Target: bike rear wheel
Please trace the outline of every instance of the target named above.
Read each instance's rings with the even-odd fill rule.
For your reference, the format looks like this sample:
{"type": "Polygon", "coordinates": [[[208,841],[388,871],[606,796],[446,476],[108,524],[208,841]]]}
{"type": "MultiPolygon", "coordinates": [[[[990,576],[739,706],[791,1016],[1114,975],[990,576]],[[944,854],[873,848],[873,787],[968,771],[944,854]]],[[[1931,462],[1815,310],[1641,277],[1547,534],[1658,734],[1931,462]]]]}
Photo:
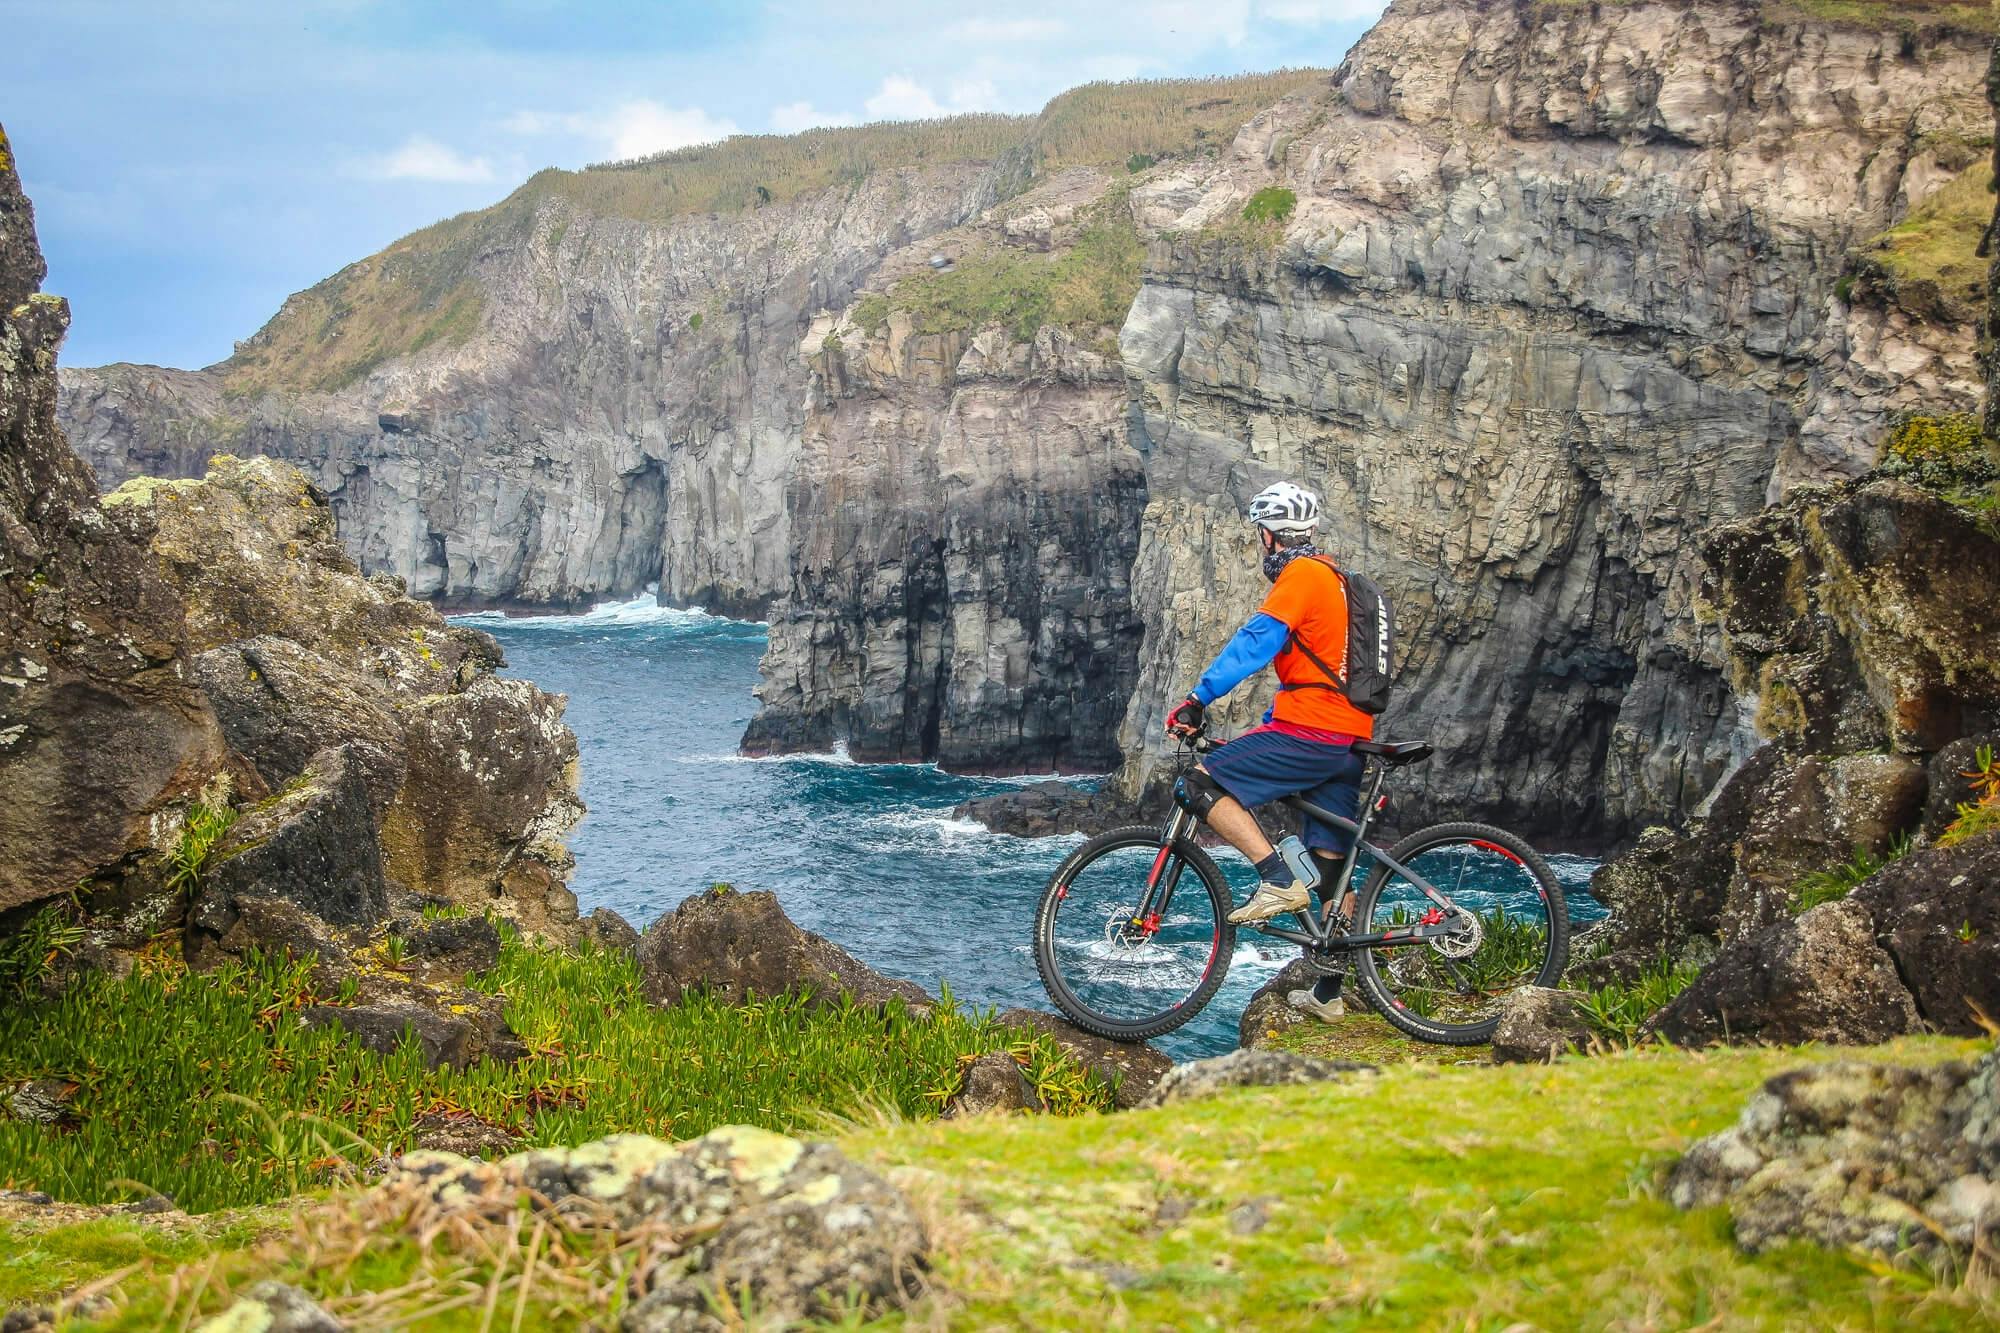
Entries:
{"type": "Polygon", "coordinates": [[[1046,886],[1035,920],[1035,959],[1050,998],[1071,1021],[1092,1034],[1120,1041],[1144,1041],[1179,1028],[1203,1008],[1223,983],[1234,947],[1235,929],[1225,919],[1233,904],[1228,883],[1210,856],[1185,838],[1167,847],[1160,827],[1128,826],[1092,838],[1063,862],[1046,886]],[[1157,868],[1159,882],[1173,887],[1165,910],[1140,915],[1157,868]]]}
{"type": "MultiPolygon", "coordinates": [[[[1525,841],[1502,829],[1474,823],[1451,823],[1419,830],[1391,848],[1390,855],[1432,884],[1458,908],[1465,927],[1448,937],[1405,946],[1359,950],[1356,962],[1357,979],[1367,1003],[1398,1029],[1421,1040],[1468,1046],[1491,1040],[1506,995],[1524,986],[1555,986],[1567,962],[1568,918],[1561,886],[1544,860],[1525,841]]],[[[1425,922],[1436,907],[1409,878],[1378,861],[1357,898],[1355,933],[1370,934],[1425,922]]]]}

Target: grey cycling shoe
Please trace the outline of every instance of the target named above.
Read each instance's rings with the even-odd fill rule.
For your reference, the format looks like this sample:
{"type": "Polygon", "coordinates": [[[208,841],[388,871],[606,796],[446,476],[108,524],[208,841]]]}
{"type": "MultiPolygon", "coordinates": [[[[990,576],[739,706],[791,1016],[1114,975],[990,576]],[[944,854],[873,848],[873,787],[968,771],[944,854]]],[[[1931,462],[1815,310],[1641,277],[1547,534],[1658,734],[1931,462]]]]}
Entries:
{"type": "Polygon", "coordinates": [[[1295,1009],[1331,1024],[1346,1015],[1344,1000],[1339,997],[1324,1001],[1315,998],[1313,987],[1291,990],[1287,996],[1288,1003],[1295,1009]]]}
{"type": "Polygon", "coordinates": [[[1252,896],[1245,904],[1229,914],[1227,920],[1234,925],[1264,921],[1287,913],[1300,911],[1308,907],[1311,897],[1308,885],[1296,878],[1288,888],[1265,883],[1260,885],[1252,896]]]}

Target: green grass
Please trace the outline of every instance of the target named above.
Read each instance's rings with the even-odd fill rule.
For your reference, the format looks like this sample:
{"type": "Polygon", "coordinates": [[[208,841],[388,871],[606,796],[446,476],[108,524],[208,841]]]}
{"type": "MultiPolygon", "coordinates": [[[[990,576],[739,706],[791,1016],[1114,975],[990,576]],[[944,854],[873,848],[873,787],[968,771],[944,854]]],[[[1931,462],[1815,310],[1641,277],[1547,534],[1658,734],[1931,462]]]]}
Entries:
{"type": "MultiPolygon", "coordinates": [[[[1661,1198],[1665,1169],[1695,1139],[1729,1126],[1762,1081],[1803,1064],[1845,1059],[1921,1064],[1978,1055],[1981,1043],[1910,1037],[1883,1047],[1629,1051],[1538,1066],[1391,1069],[1371,1079],[1313,1087],[1238,1091],[1212,1099],[1122,1115],[959,1122],[886,1122],[846,1132],[840,1146],[893,1178],[916,1202],[932,1233],[931,1295],[870,1327],[1481,1329],[1659,1328],[1960,1330],[1999,1326],[1993,1304],[1880,1260],[1798,1243],[1755,1258],[1736,1249],[1724,1211],[1679,1212],[1661,1198]]],[[[521,1298],[525,1220],[489,1254],[445,1240],[427,1251],[370,1212],[366,1198],[336,1199],[282,1240],[252,1251],[218,1240],[174,1282],[160,1257],[121,1287],[115,1329],[171,1328],[227,1306],[230,1292],[267,1276],[303,1285],[359,1330],[476,1328],[484,1292],[497,1292],[494,1328],[510,1328],[518,1300],[523,1329],[574,1328],[585,1315],[616,1323],[613,1238],[578,1239],[570,1272],[589,1270],[603,1287],[594,1306],[543,1281],[521,1298]],[[362,1292],[402,1289],[366,1317],[362,1292]]],[[[91,1264],[71,1264],[71,1279],[96,1275],[91,1264]]]]}
{"type": "Polygon", "coordinates": [[[72,903],[65,901],[40,908],[16,926],[0,934],[0,1004],[24,1002],[23,998],[53,974],[60,959],[82,940],[84,932],[75,920],[75,910],[72,903]]]}
{"type": "Polygon", "coordinates": [[[1055,324],[1079,333],[1120,327],[1139,288],[1144,247],[1123,209],[1101,206],[1068,249],[1047,255],[1002,247],[963,256],[949,272],[915,274],[900,280],[886,296],[863,297],[855,306],[854,321],[872,334],[879,331],[892,309],[909,313],[917,333],[972,332],[998,325],[1022,342],[1030,341],[1044,324],[1055,324]]]}
{"type": "Polygon", "coordinates": [[[1977,253],[1994,211],[1991,155],[1983,149],[1970,155],[1973,163],[1913,210],[1904,221],[1874,239],[1857,254],[1856,262],[1863,275],[1874,280],[1901,306],[1924,317],[1950,323],[1976,321],[1985,309],[1989,262],[1977,253]]]}
{"type": "Polygon", "coordinates": [[[1793,890],[1792,915],[1797,916],[1820,905],[1842,899],[1888,864],[1907,854],[1912,844],[1908,836],[1904,835],[1894,840],[1885,855],[1879,855],[1864,846],[1857,846],[1849,862],[1802,877],[1793,890]]]}
{"type": "Polygon", "coordinates": [[[1284,187],[1273,186],[1260,189],[1251,196],[1241,211],[1241,216],[1244,221],[1252,223],[1281,223],[1290,217],[1296,206],[1297,198],[1295,191],[1284,187]]]}
{"type": "Polygon", "coordinates": [[[87,975],[53,1001],[0,1005],[0,1081],[50,1077],[75,1082],[77,1126],[66,1132],[0,1119],[0,1186],[40,1189],[71,1202],[110,1202],[161,1191],[192,1212],[263,1202],[325,1185],[384,1149],[408,1146],[418,1117],[429,1111],[465,1112],[518,1133],[521,1146],[580,1142],[621,1130],[684,1138],[728,1122],[792,1130],[883,1107],[903,1116],[933,1115],[956,1086],[961,1056],[1011,1049],[1053,1108],[1072,1111],[1105,1104],[1109,1090],[1059,1053],[1049,1039],[1013,1031],[947,1003],[919,1018],[897,1002],[880,1011],[845,1005],[816,1009],[794,994],[735,1008],[701,995],[664,1010],[643,1003],[633,961],[615,952],[558,953],[509,937],[496,970],[475,983],[505,996],[508,1020],[533,1054],[509,1066],[484,1061],[465,1071],[429,1070],[412,1042],[388,1058],[366,1051],[337,1028],[307,1029],[296,1012],[312,1001],[308,965],[270,960],[195,975],[157,954],[125,979],[87,975]]]}
{"type": "Polygon", "coordinates": [[[1598,1032],[1608,1038],[1629,1043],[1635,1039],[1644,1023],[1694,982],[1702,969],[1697,965],[1661,959],[1629,983],[1612,983],[1578,994],[1578,1004],[1583,1016],[1598,1032]]]}

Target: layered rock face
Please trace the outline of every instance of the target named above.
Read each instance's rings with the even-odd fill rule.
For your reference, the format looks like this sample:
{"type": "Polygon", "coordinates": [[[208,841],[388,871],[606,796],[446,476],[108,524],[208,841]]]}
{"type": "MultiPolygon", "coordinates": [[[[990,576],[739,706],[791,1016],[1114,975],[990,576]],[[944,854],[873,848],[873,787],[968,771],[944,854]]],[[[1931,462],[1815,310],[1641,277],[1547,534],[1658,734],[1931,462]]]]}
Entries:
{"type": "MultiPolygon", "coordinates": [[[[196,373],[129,365],[65,373],[61,412],[74,444],[108,485],[135,475],[194,476],[215,450],[280,457],[303,466],[333,502],[347,546],[366,570],[404,577],[414,595],[458,605],[577,606],[658,585],[662,598],[735,614],[759,614],[786,583],[786,489],[804,422],[806,373],[797,356],[798,338],[814,311],[842,300],[890,248],[973,215],[996,199],[1013,166],[965,162],[873,174],[856,183],[747,213],[644,222],[593,212],[558,194],[479,221],[480,233],[453,247],[489,316],[468,341],[397,358],[332,391],[260,390],[252,366],[307,317],[315,293],[305,293],[225,365],[196,373]]],[[[395,261],[394,250],[331,280],[352,288],[395,261]]]]}
{"type": "MultiPolygon", "coordinates": [[[[1431,738],[1440,758],[1398,786],[1405,820],[1478,810],[1552,839],[1607,838],[1692,810],[1727,767],[1741,730],[1715,632],[1696,623],[1694,533],[1751,512],[1798,479],[1853,474],[1872,463],[1892,410],[1971,406],[1979,392],[1970,331],[1847,306],[1837,285],[1846,252],[1932,192],[1992,131],[1979,91],[1988,47],[1970,36],[1878,34],[1797,22],[1747,3],[1532,6],[1398,0],[1319,96],[1296,95],[1249,124],[1213,172],[1171,172],[1134,190],[1135,209],[1158,233],[1121,345],[1132,380],[1132,439],[1146,458],[1149,508],[1132,586],[1147,632],[1123,738],[1126,788],[1143,787],[1159,759],[1159,720],[1264,590],[1240,515],[1243,501],[1273,479],[1297,479],[1325,495],[1324,548],[1381,581],[1400,613],[1405,656],[1387,732],[1431,738]],[[1235,221],[1256,190],[1291,190],[1297,205],[1280,229],[1235,221]]],[[[1225,725],[1261,713],[1267,695],[1231,707],[1225,725]]]]}
{"type": "Polygon", "coordinates": [[[99,506],[90,472],[70,450],[55,423],[55,356],[69,322],[66,302],[38,291],[45,269],[7,142],[0,133],[0,783],[9,795],[0,805],[0,910],[73,888],[80,880],[150,839],[154,818],[224,765],[227,751],[220,728],[190,674],[181,602],[146,550],[150,529],[142,516],[108,513],[99,506]]]}
{"type": "Polygon", "coordinates": [[[93,478],[55,426],[55,353],[67,320],[63,302],[34,292],[44,271],[11,159],[0,146],[0,549],[0,871],[0,912],[75,892],[90,951],[134,948],[179,929],[193,961],[372,928],[421,897],[512,917],[524,927],[567,937],[576,927],[563,836],[579,816],[575,739],[561,723],[562,700],[492,674],[502,657],[489,636],[451,626],[392,579],[364,579],[337,540],[327,498],[296,470],[277,461],[216,458],[205,481],[131,481],[100,502],[93,478]]]}
{"type": "MultiPolygon", "coordinates": [[[[799,464],[785,495],[792,544],[788,593],[773,613],[758,713],[743,742],[748,751],[821,750],[842,739],[861,760],[935,759],[953,768],[993,772],[1104,771],[1116,765],[1115,735],[1135,673],[1140,630],[1127,587],[1145,501],[1140,459],[1125,440],[1123,374],[1116,362],[1077,340],[1091,331],[1044,325],[1024,339],[1001,327],[920,332],[909,312],[892,307],[872,333],[848,313],[818,322],[805,338],[812,386],[799,464]]],[[[1078,170],[979,220],[886,260],[880,283],[918,267],[919,257],[995,244],[1043,252],[1073,239],[1074,227],[1051,222],[1052,202],[1066,220],[1105,193],[1106,177],[1078,170]]]]}

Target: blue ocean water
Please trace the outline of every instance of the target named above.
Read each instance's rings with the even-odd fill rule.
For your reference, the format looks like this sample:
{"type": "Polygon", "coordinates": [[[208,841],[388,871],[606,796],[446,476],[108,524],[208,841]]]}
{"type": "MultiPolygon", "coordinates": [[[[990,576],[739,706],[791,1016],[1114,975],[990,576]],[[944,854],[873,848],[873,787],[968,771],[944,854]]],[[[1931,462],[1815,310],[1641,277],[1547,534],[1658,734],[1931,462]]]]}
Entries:
{"type": "MultiPolygon", "coordinates": [[[[576,616],[509,618],[494,614],[461,617],[498,637],[510,661],[506,672],[568,696],[567,721],[580,741],[587,817],[570,838],[578,863],[573,885],[584,911],[608,905],[642,929],[688,896],[718,881],[774,892],[794,921],[833,940],[881,971],[936,989],[944,981],[962,999],[983,1006],[1052,1008],[1036,973],[1029,942],[1033,916],[1045,880],[1081,837],[1017,839],[950,816],[957,802],[1036,780],[965,777],[929,765],[862,765],[839,754],[748,759],[735,749],[756,704],[750,695],[766,640],[763,626],[658,606],[649,597],[576,616]]],[[[1158,1044],[1180,1059],[1234,1048],[1238,1018],[1250,993],[1295,954],[1274,942],[1243,936],[1223,989],[1202,1014],[1158,1044]]],[[[1601,914],[1582,889],[1594,862],[1555,856],[1574,915],[1601,914]]],[[[1255,877],[1239,857],[1218,856],[1238,890],[1246,893],[1255,877]]]]}

